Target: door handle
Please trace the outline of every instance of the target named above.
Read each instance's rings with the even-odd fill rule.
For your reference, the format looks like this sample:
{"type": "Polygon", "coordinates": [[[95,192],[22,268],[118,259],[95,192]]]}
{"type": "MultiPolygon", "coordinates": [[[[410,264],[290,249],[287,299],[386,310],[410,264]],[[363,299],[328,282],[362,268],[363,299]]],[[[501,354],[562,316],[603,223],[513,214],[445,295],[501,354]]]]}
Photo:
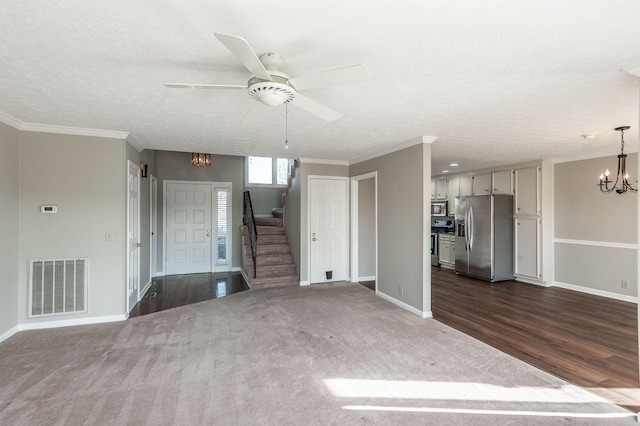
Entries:
{"type": "Polygon", "coordinates": [[[211,230],[209,229],[206,230],[206,235],[207,237],[211,237],[211,230]]]}
{"type": "Polygon", "coordinates": [[[138,248],[142,247],[142,243],[141,242],[137,242],[136,245],[137,249],[138,248]]]}
{"type": "Polygon", "coordinates": [[[312,233],[312,241],[316,241],[316,234],[314,233],[312,233]]]}

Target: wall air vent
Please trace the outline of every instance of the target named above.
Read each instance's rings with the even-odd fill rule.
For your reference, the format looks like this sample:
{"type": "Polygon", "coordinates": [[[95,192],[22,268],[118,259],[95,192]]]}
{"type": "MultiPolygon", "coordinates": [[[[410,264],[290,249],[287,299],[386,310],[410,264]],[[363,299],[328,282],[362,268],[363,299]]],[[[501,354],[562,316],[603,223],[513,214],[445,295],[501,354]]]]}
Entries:
{"type": "Polygon", "coordinates": [[[30,260],[29,309],[29,317],[39,317],[72,313],[87,312],[88,258],[76,258],[74,259],[62,259],[30,260]]]}

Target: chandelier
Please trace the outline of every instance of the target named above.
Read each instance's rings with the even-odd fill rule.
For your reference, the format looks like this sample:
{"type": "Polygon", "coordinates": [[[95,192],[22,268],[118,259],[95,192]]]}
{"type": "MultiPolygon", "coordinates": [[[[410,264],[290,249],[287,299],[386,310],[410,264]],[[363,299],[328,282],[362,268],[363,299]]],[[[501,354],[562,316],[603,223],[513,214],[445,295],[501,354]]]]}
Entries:
{"type": "Polygon", "coordinates": [[[192,153],[192,158],[191,163],[193,166],[200,167],[209,167],[211,164],[211,154],[199,153],[192,153]]]}
{"type": "Polygon", "coordinates": [[[626,170],[626,154],[624,154],[624,131],[629,129],[631,126],[622,126],[614,129],[615,131],[619,131],[621,134],[621,152],[618,156],[618,168],[615,182],[610,180],[609,177],[610,173],[608,168],[603,174],[600,175],[600,183],[599,181],[600,190],[605,193],[610,193],[614,191],[619,194],[622,194],[628,191],[637,192],[637,188],[635,188],[628,182],[629,176],[628,172],[626,170]]]}

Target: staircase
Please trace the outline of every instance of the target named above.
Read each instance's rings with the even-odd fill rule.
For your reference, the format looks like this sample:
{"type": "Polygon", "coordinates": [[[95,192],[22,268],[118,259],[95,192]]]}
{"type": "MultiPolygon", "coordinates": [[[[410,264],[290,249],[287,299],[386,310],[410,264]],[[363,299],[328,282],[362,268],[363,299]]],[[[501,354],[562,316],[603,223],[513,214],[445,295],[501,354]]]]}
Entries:
{"type": "Polygon", "coordinates": [[[247,226],[242,226],[243,238],[243,254],[246,267],[246,279],[252,289],[299,286],[299,277],[296,272],[296,266],[293,261],[283,224],[282,209],[274,209],[271,216],[256,216],[255,221],[257,228],[257,266],[255,279],[253,274],[254,268],[247,226]]]}

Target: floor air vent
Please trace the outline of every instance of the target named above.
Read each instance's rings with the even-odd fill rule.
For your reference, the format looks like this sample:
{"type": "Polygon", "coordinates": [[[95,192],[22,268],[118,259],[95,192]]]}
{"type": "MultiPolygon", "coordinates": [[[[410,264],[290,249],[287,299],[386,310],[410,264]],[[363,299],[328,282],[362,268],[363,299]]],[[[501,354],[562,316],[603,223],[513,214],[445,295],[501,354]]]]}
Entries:
{"type": "Polygon", "coordinates": [[[88,259],[83,258],[75,259],[62,259],[30,260],[30,302],[29,317],[37,317],[82,312],[87,312],[88,259]]]}

